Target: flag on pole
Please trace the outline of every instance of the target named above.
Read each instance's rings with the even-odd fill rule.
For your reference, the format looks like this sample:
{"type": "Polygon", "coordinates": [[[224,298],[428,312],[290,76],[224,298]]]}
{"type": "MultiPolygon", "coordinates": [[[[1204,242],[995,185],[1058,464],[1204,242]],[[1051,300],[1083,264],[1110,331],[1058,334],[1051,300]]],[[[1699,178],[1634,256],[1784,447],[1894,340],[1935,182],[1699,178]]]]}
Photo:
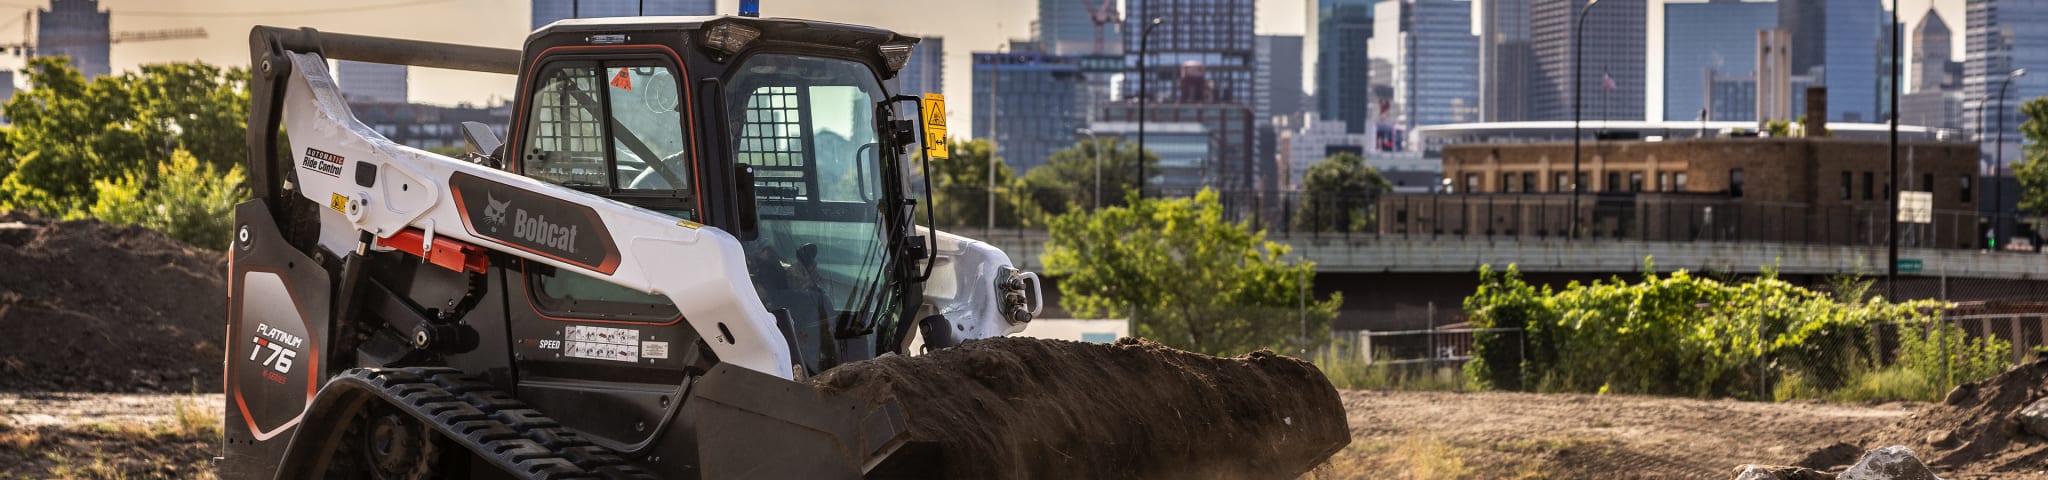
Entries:
{"type": "Polygon", "coordinates": [[[1617,86],[1613,78],[1607,73],[1603,72],[1603,88],[1609,90],[1613,90],[1617,88],[1617,86]]]}

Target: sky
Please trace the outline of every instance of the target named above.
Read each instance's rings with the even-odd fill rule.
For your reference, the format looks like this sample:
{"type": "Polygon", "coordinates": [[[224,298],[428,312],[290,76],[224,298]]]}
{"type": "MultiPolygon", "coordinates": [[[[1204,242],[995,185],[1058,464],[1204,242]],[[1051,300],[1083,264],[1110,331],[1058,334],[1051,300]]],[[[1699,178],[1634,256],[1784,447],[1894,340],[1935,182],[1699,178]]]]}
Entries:
{"type": "MultiPolygon", "coordinates": [[[[207,29],[208,39],[115,44],[110,58],[116,71],[142,64],[197,60],[215,64],[244,65],[248,62],[248,30],[259,24],[510,48],[519,48],[529,30],[529,0],[99,0],[102,8],[112,12],[111,27],[115,32],[192,27],[207,29]]],[[[970,52],[991,51],[1011,38],[1027,38],[1036,12],[1036,0],[762,0],[764,16],[806,18],[876,26],[910,34],[946,36],[946,89],[956,93],[948,107],[953,131],[971,132],[972,108],[965,95],[971,83],[970,52]]],[[[412,101],[441,104],[484,103],[509,97],[515,84],[511,76],[415,69],[411,86],[412,101]]],[[[1305,30],[1304,15],[1308,0],[1258,0],[1256,33],[1297,36],[1305,30]]],[[[1961,54],[1964,11],[1963,0],[1899,0],[1909,30],[1933,1],[1957,35],[1955,54],[1961,54]]],[[[1656,99],[1661,92],[1662,8],[1651,8],[1649,92],[1656,99]]],[[[0,0],[0,39],[18,38],[26,33],[20,16],[7,14],[47,5],[38,0],[0,0]]],[[[17,68],[22,59],[0,54],[0,68],[17,68]]],[[[718,0],[720,13],[735,12],[738,0],[718,0]]],[[[1647,102],[1656,110],[1662,102],[1647,102]]]]}

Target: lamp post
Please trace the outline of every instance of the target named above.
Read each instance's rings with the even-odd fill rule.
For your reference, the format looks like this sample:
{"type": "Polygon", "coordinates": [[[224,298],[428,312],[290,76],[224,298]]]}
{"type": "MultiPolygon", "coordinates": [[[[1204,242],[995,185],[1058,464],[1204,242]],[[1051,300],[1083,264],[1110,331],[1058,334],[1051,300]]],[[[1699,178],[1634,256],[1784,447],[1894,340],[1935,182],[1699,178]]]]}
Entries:
{"type": "MultiPolygon", "coordinates": [[[[1994,182],[1994,238],[2002,238],[2003,234],[2004,214],[2004,206],[2002,193],[2003,187],[2002,137],[2004,129],[2005,100],[2007,89],[2012,81],[2026,75],[2026,69],[2015,69],[2001,83],[1997,99],[1999,116],[1997,130],[1994,143],[1994,152],[1995,164],[1993,178],[1994,182]]],[[[1982,111],[1980,107],[1980,130],[1982,122],[1982,111]]]]}
{"type": "Polygon", "coordinates": [[[1573,34],[1573,73],[1572,77],[1573,89],[1574,122],[1573,139],[1573,175],[1571,179],[1572,190],[1571,207],[1571,231],[1568,238],[1575,238],[1579,235],[1580,208],[1580,198],[1583,187],[1579,179],[1583,177],[1581,169],[1582,117],[1582,96],[1583,86],[1582,79],[1583,61],[1582,54],[1583,50],[1582,33],[1587,15],[1599,0],[1590,0],[1580,11],[1574,25],[1573,34]]]}
{"type": "MultiPolygon", "coordinates": [[[[991,61],[991,90],[989,110],[989,152],[987,166],[987,185],[986,189],[987,215],[984,238],[988,238],[992,233],[996,216],[995,199],[996,163],[999,141],[999,132],[997,120],[1000,101],[1000,66],[1007,60],[1001,57],[1007,52],[1008,43],[998,45],[997,54],[991,61]]],[[[1002,27],[998,23],[998,31],[1002,27]]]]}
{"type": "MultiPolygon", "coordinates": [[[[1138,80],[1139,86],[1139,110],[1137,131],[1138,141],[1138,155],[1142,159],[1145,148],[1145,131],[1147,112],[1147,104],[1149,100],[1147,76],[1147,63],[1149,35],[1159,26],[1163,24],[1164,17],[1153,17],[1142,30],[1140,43],[1138,80]]],[[[1137,165],[1138,176],[1136,178],[1138,197],[1143,199],[1146,180],[1143,162],[1139,161],[1137,165]]]]}
{"type": "Polygon", "coordinates": [[[1088,136],[1091,140],[1092,147],[1095,151],[1095,185],[1093,199],[1094,209],[1099,210],[1100,206],[1102,180],[1101,175],[1103,162],[1102,158],[1102,145],[1097,135],[1090,128],[1079,128],[1076,133],[1088,136]]]}
{"type": "MultiPolygon", "coordinates": [[[[1897,279],[1899,264],[1900,237],[1899,214],[1902,194],[1898,186],[1903,180],[1899,174],[1899,96],[1902,89],[1903,66],[1902,57],[1903,46],[1902,23],[1896,14],[1886,26],[1890,35],[1891,61],[1889,90],[1889,168],[1885,189],[1889,198],[1887,220],[1888,225],[1887,254],[1887,299],[1898,299],[1897,279]]],[[[1899,0],[1892,0],[1891,12],[1899,12],[1899,0]]]]}

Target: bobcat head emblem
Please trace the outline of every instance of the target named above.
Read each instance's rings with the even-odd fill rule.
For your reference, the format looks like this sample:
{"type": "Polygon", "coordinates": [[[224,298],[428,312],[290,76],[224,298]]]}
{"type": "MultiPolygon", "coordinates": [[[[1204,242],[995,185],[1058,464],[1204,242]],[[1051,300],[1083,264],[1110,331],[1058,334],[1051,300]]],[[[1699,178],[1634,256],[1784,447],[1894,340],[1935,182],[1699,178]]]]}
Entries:
{"type": "Polygon", "coordinates": [[[490,229],[495,232],[501,228],[505,221],[506,212],[509,206],[509,201],[497,201],[494,196],[487,193],[487,207],[484,211],[484,216],[489,225],[490,229]]]}

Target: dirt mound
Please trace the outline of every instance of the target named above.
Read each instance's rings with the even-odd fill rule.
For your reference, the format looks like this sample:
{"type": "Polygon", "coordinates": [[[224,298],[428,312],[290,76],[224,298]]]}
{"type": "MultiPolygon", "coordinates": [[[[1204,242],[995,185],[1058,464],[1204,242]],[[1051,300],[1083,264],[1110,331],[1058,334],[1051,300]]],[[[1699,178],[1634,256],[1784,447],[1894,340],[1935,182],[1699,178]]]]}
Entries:
{"type": "Polygon", "coordinates": [[[1184,352],[1142,340],[1125,339],[1110,345],[1022,338],[999,338],[969,342],[957,348],[917,357],[890,357],[836,367],[814,381],[821,389],[873,398],[891,394],[902,403],[913,441],[878,468],[872,478],[955,478],[1292,479],[1320,464],[1350,441],[1345,411],[1337,392],[1319,370],[1308,363],[1262,351],[1232,359],[1184,352]]]}
{"type": "Polygon", "coordinates": [[[17,212],[0,214],[0,391],[213,391],[220,389],[221,342],[225,321],[225,255],[192,247],[141,227],[116,227],[93,220],[60,222],[17,212]]]}
{"type": "Polygon", "coordinates": [[[1876,432],[1864,440],[1865,447],[1904,444],[1938,470],[1967,469],[1972,472],[2035,473],[2048,461],[2048,440],[2023,432],[2014,415],[2036,401],[2048,396],[2048,359],[2019,366],[1992,378],[1958,387],[1940,404],[1930,406],[1918,414],[1876,432]]]}

